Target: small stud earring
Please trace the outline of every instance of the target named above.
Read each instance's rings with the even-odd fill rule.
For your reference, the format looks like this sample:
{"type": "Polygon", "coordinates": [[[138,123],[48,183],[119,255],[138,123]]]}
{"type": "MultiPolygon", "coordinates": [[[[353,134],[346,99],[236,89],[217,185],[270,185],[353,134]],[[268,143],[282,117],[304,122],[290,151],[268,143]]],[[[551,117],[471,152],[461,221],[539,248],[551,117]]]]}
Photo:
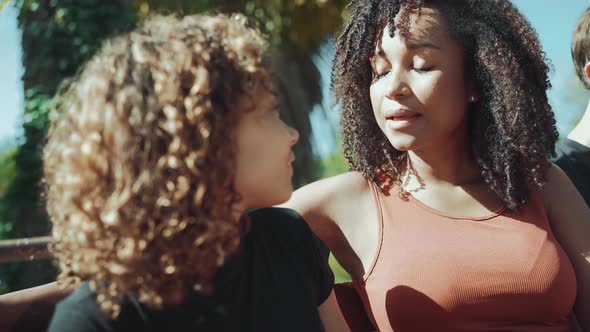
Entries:
{"type": "Polygon", "coordinates": [[[470,102],[475,102],[476,101],[476,97],[474,96],[470,96],[469,98],[470,102]]]}

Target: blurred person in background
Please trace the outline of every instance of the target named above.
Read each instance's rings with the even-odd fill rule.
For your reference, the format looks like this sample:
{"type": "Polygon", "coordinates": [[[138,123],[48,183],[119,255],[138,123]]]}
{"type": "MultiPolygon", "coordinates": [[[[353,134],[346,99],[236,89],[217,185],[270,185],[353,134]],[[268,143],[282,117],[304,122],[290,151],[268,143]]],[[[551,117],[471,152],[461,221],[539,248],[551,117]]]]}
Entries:
{"type": "MultiPolygon", "coordinates": [[[[589,103],[584,114],[579,122],[566,138],[559,141],[556,147],[557,156],[553,160],[569,177],[585,200],[587,205],[590,205],[590,103],[589,103]]],[[[573,32],[572,39],[571,52],[576,74],[585,88],[590,90],[590,7],[580,17],[573,32]]]]}

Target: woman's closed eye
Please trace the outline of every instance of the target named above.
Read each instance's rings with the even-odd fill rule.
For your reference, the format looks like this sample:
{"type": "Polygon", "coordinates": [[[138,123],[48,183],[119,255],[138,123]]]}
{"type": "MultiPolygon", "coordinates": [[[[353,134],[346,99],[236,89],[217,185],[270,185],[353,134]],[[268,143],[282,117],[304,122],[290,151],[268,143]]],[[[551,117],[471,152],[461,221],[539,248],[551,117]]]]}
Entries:
{"type": "MultiPolygon", "coordinates": [[[[419,74],[424,74],[431,71],[436,67],[432,66],[429,66],[431,67],[413,67],[412,70],[413,71],[419,74]]],[[[391,72],[388,70],[386,71],[378,72],[374,72],[373,74],[373,78],[374,80],[378,80],[388,75],[391,72]]]]}
{"type": "Polygon", "coordinates": [[[265,118],[269,119],[270,120],[274,120],[281,119],[280,111],[280,107],[278,106],[276,106],[272,108],[265,113],[265,118]]]}
{"type": "Polygon", "coordinates": [[[432,66],[430,67],[426,67],[416,68],[416,67],[412,69],[414,71],[419,74],[423,74],[431,71],[435,68],[432,66]]]}
{"type": "Polygon", "coordinates": [[[374,78],[374,80],[378,80],[384,77],[390,73],[390,71],[384,71],[381,73],[374,72],[373,74],[374,78]]]}

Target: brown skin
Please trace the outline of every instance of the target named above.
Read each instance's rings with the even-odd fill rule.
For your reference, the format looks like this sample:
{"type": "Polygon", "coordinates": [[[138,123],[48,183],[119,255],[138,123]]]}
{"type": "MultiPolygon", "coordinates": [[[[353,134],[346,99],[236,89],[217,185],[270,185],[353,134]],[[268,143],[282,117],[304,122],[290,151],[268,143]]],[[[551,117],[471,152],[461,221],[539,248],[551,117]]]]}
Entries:
{"type": "Polygon", "coordinates": [[[355,279],[361,279],[368,269],[376,253],[378,240],[378,227],[377,212],[368,183],[360,173],[350,172],[315,182],[296,190],[285,206],[297,210],[309,224],[313,231],[323,240],[346,271],[355,279]]]}
{"type": "Polygon", "coordinates": [[[291,164],[296,157],[290,148],[299,140],[299,132],[285,124],[280,118],[277,97],[270,86],[261,85],[254,96],[244,96],[238,100],[237,105],[246,110],[239,120],[236,130],[236,141],[237,149],[236,160],[237,166],[235,187],[242,199],[238,204],[242,207],[253,208],[271,206],[287,200],[291,196],[293,189],[291,181],[293,173],[291,164]]]}

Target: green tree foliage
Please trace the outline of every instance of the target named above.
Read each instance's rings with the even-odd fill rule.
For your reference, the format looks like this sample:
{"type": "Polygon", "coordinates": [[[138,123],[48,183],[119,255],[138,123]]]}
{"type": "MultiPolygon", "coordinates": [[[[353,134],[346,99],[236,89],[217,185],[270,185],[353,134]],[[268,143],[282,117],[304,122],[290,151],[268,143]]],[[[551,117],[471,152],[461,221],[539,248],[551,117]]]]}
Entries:
{"type": "Polygon", "coordinates": [[[340,152],[336,152],[321,160],[320,166],[320,170],[321,178],[324,178],[344,173],[349,171],[349,167],[347,162],[344,156],[340,152]]]}
{"type": "MultiPolygon", "coordinates": [[[[15,161],[16,149],[11,149],[0,155],[0,215],[0,216],[4,215],[4,212],[7,208],[4,201],[2,199],[14,178],[15,172],[15,161]]],[[[13,224],[9,222],[5,222],[0,218],[0,240],[12,238],[13,236],[13,224]]],[[[8,285],[0,280],[0,294],[4,292],[8,291],[8,285]]],[[[9,267],[13,271],[16,267],[9,267]]]]}
{"type": "MultiPolygon", "coordinates": [[[[15,174],[15,160],[16,150],[12,149],[0,155],[0,199],[3,198],[4,197],[14,178],[15,174]]],[[[0,240],[10,238],[12,233],[12,223],[4,222],[0,218],[0,240]]],[[[1,199],[0,200],[0,216],[7,207],[1,199]]]]}
{"type": "MultiPolygon", "coordinates": [[[[133,27],[137,16],[130,1],[83,0],[18,0],[15,5],[21,10],[18,19],[22,31],[23,61],[25,68],[23,79],[25,92],[24,127],[24,142],[14,154],[15,173],[0,201],[0,220],[4,228],[10,228],[12,237],[20,237],[44,235],[48,233],[48,224],[42,202],[41,175],[41,152],[48,125],[49,107],[59,86],[64,79],[73,76],[81,65],[100,47],[100,42],[105,38],[133,27]]],[[[4,264],[0,273],[0,278],[9,289],[16,289],[40,283],[54,278],[54,274],[48,262],[36,262],[27,264],[4,264]]]]}
{"type": "Polygon", "coordinates": [[[260,29],[268,35],[273,43],[300,50],[309,51],[317,47],[327,34],[332,34],[341,26],[343,19],[342,12],[349,0],[171,0],[167,1],[157,0],[142,0],[135,2],[141,17],[145,17],[150,11],[191,13],[204,12],[238,12],[243,13],[257,22],[260,29]]]}
{"type": "MultiPolygon", "coordinates": [[[[0,198],[4,197],[4,196],[14,177],[15,173],[15,158],[16,150],[12,149],[7,152],[1,155],[0,156],[0,198]]],[[[2,234],[0,231],[0,236],[2,234]]]]}
{"type": "Polygon", "coordinates": [[[8,4],[9,0],[0,0],[0,12],[4,9],[7,4],[8,4]]]}
{"type": "MultiPolygon", "coordinates": [[[[66,78],[73,76],[81,65],[100,47],[100,42],[105,38],[133,27],[136,19],[135,11],[130,9],[127,1],[110,1],[88,0],[81,1],[31,0],[22,0],[16,3],[20,7],[19,24],[22,31],[23,59],[25,70],[23,80],[25,92],[24,126],[24,143],[19,148],[16,154],[16,177],[5,198],[13,206],[23,209],[38,210],[40,193],[41,165],[40,153],[47,130],[48,125],[49,107],[60,84],[66,78]]],[[[24,226],[29,219],[17,214],[14,218],[23,234],[28,236],[45,234],[46,230],[33,226],[29,228],[24,226]]]]}

